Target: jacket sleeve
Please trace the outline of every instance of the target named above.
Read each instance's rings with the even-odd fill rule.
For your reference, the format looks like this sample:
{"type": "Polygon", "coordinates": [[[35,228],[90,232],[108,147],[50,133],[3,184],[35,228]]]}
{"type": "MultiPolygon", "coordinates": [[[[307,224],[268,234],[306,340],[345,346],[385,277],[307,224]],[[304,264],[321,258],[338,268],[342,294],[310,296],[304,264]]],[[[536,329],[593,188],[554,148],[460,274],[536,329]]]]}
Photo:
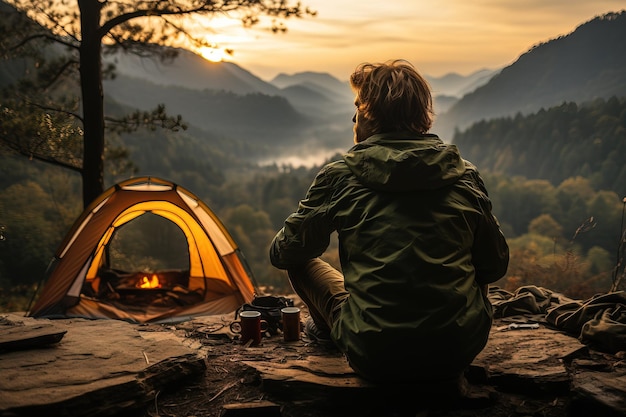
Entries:
{"type": "Polygon", "coordinates": [[[509,248],[496,217],[492,214],[492,206],[482,179],[476,171],[473,176],[477,187],[480,190],[478,199],[481,213],[477,226],[474,232],[474,241],[472,249],[472,261],[474,265],[476,273],[476,282],[480,285],[485,285],[496,281],[505,275],[508,267],[509,259],[509,248]]]}
{"type": "Polygon", "coordinates": [[[481,285],[492,283],[503,277],[506,273],[509,261],[509,250],[508,245],[500,229],[497,219],[490,213],[485,216],[485,221],[480,224],[475,236],[472,252],[472,258],[476,273],[476,281],[481,285]]]}
{"type": "Polygon", "coordinates": [[[324,253],[330,243],[330,236],[334,229],[328,215],[328,207],[333,191],[330,176],[326,167],[319,172],[308,191],[305,198],[299,202],[297,211],[289,216],[285,221],[284,227],[275,235],[270,247],[270,261],[276,268],[285,269],[299,265],[324,253]]]}

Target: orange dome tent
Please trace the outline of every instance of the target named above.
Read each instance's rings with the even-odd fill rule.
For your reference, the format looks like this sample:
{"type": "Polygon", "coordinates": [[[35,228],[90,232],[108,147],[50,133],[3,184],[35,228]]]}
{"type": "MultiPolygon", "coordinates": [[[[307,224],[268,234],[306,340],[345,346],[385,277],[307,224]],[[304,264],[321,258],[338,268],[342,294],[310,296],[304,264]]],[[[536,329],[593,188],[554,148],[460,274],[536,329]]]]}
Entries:
{"type": "MultiPolygon", "coordinates": [[[[41,294],[28,314],[33,317],[72,317],[120,319],[138,323],[182,321],[194,316],[230,313],[253,299],[256,289],[253,276],[235,242],[215,214],[192,193],[169,181],[152,177],[143,177],[124,181],[108,189],[88,207],[76,221],[59,247],[47,272],[47,280],[41,294]],[[180,269],[154,270],[122,270],[112,265],[115,259],[128,257],[117,248],[112,256],[110,250],[118,231],[147,214],[178,227],[184,236],[181,240],[186,244],[185,267],[180,269]]],[[[149,242],[155,238],[147,236],[142,238],[149,242]]]]}

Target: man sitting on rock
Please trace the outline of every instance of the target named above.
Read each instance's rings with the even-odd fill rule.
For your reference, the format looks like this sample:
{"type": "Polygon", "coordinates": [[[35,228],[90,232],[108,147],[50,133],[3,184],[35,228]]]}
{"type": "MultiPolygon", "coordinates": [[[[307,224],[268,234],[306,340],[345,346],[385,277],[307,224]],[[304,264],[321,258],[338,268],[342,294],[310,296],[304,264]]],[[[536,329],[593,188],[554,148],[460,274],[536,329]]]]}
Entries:
{"type": "Polygon", "coordinates": [[[457,148],[428,133],[432,123],[432,98],[428,84],[409,62],[398,60],[380,64],[361,64],[349,80],[355,93],[354,146],[338,161],[329,163],[321,169],[295,212],[289,216],[272,242],[270,256],[273,265],[287,271],[294,290],[308,307],[312,319],[305,324],[305,332],[312,338],[332,341],[346,356],[351,367],[364,378],[380,382],[409,383],[455,382],[487,342],[492,322],[492,308],[486,296],[486,288],[505,274],[508,264],[508,247],[495,217],[483,182],[475,166],[462,159],[457,148]],[[328,247],[331,233],[337,231],[341,273],[319,258],[328,247]]]}

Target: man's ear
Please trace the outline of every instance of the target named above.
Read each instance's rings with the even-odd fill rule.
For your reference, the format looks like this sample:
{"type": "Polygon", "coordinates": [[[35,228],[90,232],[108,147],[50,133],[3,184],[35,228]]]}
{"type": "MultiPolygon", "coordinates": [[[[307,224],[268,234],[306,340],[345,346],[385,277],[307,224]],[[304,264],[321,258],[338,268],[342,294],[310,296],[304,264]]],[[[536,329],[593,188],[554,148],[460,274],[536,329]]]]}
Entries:
{"type": "Polygon", "coordinates": [[[356,122],[354,126],[354,139],[355,143],[359,143],[365,140],[371,136],[376,133],[373,128],[372,124],[370,120],[364,117],[362,113],[358,113],[356,117],[356,122]]]}

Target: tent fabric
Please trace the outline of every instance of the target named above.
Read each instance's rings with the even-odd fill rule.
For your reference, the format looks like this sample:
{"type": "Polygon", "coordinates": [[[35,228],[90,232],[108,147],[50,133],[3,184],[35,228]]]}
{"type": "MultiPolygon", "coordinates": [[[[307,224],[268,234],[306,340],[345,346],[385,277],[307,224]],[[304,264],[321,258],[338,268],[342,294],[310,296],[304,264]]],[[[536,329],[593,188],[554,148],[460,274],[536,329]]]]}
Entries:
{"type": "Polygon", "coordinates": [[[253,276],[235,242],[222,223],[207,205],[186,189],[169,181],[153,177],[142,177],[124,181],[108,189],[85,209],[72,226],[58,248],[47,272],[47,280],[41,294],[28,314],[33,317],[75,317],[120,319],[139,323],[173,321],[193,316],[230,313],[254,298],[256,287],[253,276]],[[109,282],[124,283],[126,292],[137,295],[143,291],[128,286],[138,282],[145,271],[107,271],[107,249],[116,230],[146,213],[162,217],[177,225],[185,236],[188,248],[189,268],[184,271],[157,271],[145,272],[147,281],[153,272],[162,280],[166,278],[177,286],[158,291],[177,296],[180,305],[173,306],[156,303],[138,306],[124,301],[116,292],[116,297],[104,298],[99,293],[106,285],[115,290],[109,282]]]}

